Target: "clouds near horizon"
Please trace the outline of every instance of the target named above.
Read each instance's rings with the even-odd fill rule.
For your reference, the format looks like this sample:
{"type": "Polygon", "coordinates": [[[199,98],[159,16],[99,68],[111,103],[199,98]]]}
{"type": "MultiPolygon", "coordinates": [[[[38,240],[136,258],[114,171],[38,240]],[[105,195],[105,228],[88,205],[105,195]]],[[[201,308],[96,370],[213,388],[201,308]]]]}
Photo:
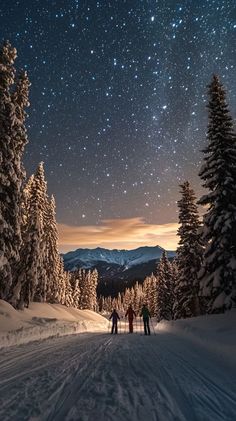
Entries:
{"type": "Polygon", "coordinates": [[[59,234],[59,244],[61,252],[65,252],[79,248],[89,248],[102,247],[110,249],[116,248],[121,249],[131,249],[143,246],[152,246],[159,245],[164,248],[169,250],[177,248],[178,238],[176,235],[178,224],[176,223],[158,224],[147,224],[144,219],[140,217],[133,217],[135,218],[119,219],[111,219],[103,220],[101,225],[75,226],[72,226],[64,224],[58,224],[59,234]]]}

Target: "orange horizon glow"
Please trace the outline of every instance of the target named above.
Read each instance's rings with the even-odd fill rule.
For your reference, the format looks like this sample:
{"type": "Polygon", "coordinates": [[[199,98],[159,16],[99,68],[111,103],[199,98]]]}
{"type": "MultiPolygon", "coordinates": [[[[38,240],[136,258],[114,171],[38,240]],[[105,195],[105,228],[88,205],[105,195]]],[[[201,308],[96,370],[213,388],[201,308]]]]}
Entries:
{"type": "Polygon", "coordinates": [[[102,220],[101,225],[76,226],[72,226],[64,224],[58,224],[59,236],[59,244],[60,252],[66,252],[74,250],[78,248],[91,248],[101,247],[109,249],[134,249],[143,246],[154,246],[158,245],[168,250],[175,250],[179,240],[176,234],[178,227],[178,223],[156,224],[147,224],[144,219],[140,217],[135,217],[136,218],[102,220]]]}

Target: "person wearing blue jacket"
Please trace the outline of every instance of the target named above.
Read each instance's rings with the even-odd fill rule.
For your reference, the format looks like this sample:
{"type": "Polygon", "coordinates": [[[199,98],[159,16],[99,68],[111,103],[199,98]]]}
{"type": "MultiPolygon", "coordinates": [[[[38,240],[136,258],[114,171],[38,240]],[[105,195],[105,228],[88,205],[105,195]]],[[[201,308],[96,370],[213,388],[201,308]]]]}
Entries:
{"type": "Polygon", "coordinates": [[[115,333],[116,334],[118,333],[118,329],[117,324],[118,326],[118,320],[120,320],[120,318],[116,310],[117,309],[113,309],[113,310],[109,318],[110,321],[112,318],[112,325],[111,334],[115,333]]]}

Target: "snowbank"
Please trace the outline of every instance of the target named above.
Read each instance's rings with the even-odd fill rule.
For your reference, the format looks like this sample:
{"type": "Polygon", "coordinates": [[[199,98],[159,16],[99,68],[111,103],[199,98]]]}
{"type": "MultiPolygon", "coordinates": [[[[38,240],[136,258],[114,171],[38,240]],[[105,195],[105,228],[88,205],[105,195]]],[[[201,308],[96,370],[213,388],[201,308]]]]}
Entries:
{"type": "Polygon", "coordinates": [[[57,304],[35,303],[31,303],[29,308],[22,311],[15,310],[10,304],[0,299],[0,348],[16,345],[55,336],[60,336],[85,332],[97,332],[106,330],[109,322],[103,317],[89,310],[79,310],[75,308],[68,308],[62,305],[57,304]]]}
{"type": "Polygon", "coordinates": [[[224,358],[228,358],[236,363],[236,308],[224,314],[210,315],[202,316],[189,319],[182,319],[174,321],[161,321],[155,328],[157,332],[163,331],[186,336],[190,339],[216,353],[224,358]]]}

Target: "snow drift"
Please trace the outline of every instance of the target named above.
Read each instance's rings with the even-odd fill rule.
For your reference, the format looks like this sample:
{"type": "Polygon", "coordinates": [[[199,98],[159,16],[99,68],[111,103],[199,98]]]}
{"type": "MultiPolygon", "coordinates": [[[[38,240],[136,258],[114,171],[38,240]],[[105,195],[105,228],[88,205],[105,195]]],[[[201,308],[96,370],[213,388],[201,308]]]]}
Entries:
{"type": "Polygon", "coordinates": [[[197,344],[202,346],[215,353],[236,363],[236,308],[223,314],[207,315],[186,319],[182,319],[174,321],[163,321],[156,325],[156,332],[168,332],[187,337],[197,344]]]}
{"type": "Polygon", "coordinates": [[[7,302],[0,300],[0,348],[26,343],[37,340],[45,339],[51,337],[60,336],[85,332],[97,332],[106,330],[109,322],[100,315],[89,310],[81,310],[74,308],[69,308],[59,304],[35,303],[31,303],[29,308],[22,311],[16,310],[7,302]]]}

